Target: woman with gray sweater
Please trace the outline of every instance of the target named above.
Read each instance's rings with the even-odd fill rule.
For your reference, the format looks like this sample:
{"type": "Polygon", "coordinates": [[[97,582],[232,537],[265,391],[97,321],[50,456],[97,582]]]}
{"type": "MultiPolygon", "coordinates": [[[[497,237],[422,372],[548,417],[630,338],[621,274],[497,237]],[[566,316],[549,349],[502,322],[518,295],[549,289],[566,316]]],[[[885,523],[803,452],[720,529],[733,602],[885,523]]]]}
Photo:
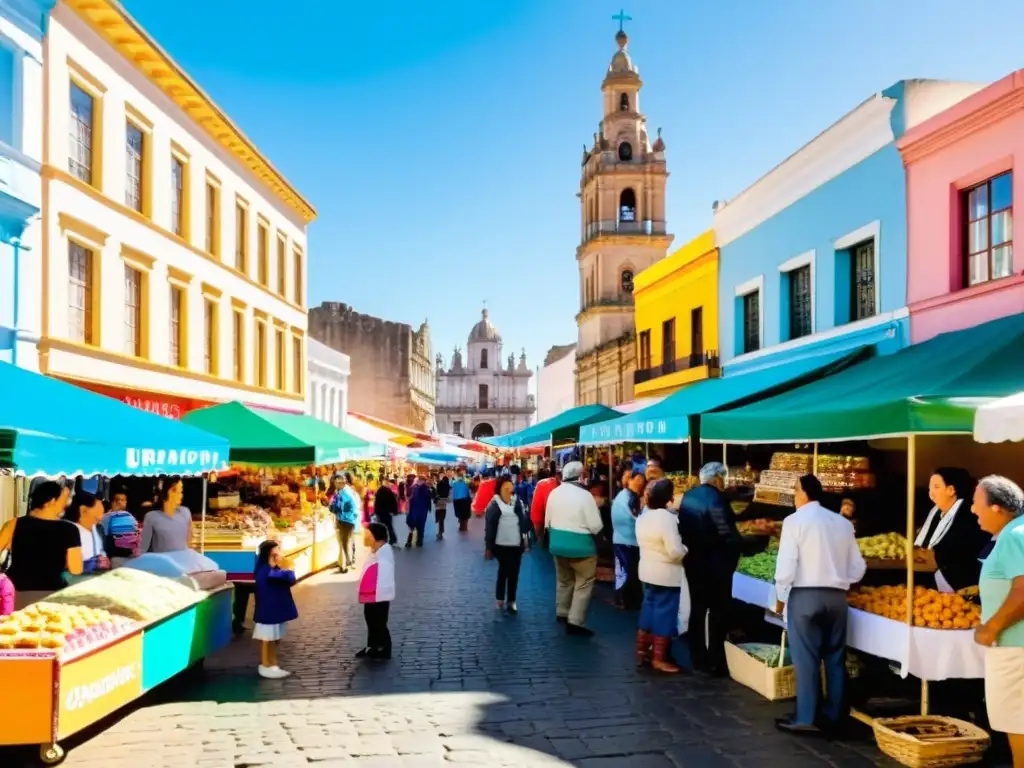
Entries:
{"type": "Polygon", "coordinates": [[[485,510],[485,559],[497,559],[498,569],[495,596],[498,610],[505,609],[507,600],[507,610],[511,615],[517,612],[516,596],[522,555],[528,548],[528,538],[531,527],[529,517],[520,500],[515,497],[515,484],[510,476],[505,475],[498,480],[495,494],[485,510]]]}

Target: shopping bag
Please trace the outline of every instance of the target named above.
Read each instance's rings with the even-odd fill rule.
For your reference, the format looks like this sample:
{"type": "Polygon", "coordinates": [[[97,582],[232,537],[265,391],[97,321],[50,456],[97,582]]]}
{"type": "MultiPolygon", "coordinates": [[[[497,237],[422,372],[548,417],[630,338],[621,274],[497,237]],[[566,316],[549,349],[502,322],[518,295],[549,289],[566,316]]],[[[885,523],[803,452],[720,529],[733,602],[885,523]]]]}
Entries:
{"type": "Polygon", "coordinates": [[[691,611],[691,603],[687,580],[684,573],[680,590],[679,612],[677,621],[678,635],[687,634],[691,611]]]}

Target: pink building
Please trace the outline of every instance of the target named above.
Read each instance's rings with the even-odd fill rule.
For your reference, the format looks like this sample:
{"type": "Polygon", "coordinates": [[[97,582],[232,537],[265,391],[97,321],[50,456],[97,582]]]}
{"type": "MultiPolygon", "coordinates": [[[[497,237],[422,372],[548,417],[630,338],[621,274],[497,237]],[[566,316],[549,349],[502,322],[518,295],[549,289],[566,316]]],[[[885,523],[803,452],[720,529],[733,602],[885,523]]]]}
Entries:
{"type": "Polygon", "coordinates": [[[908,265],[907,296],[913,344],[943,332],[964,328],[1024,310],[1024,248],[1014,253],[1013,240],[1014,201],[1024,198],[1024,159],[1024,70],[1020,70],[989,86],[908,131],[897,143],[906,166],[908,218],[908,265]]]}

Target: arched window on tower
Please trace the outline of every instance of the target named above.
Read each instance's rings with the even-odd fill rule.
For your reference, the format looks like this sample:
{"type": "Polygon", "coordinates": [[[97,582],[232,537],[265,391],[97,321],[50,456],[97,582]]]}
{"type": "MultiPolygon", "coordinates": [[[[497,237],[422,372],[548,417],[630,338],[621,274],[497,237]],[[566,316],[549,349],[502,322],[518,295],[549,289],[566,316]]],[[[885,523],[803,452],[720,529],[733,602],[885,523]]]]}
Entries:
{"type": "Polygon", "coordinates": [[[480,361],[480,369],[488,369],[488,350],[485,348],[481,350],[480,361]]]}
{"type": "Polygon", "coordinates": [[[620,193],[619,208],[619,222],[636,222],[636,196],[633,188],[626,188],[620,193]]]}
{"type": "Polygon", "coordinates": [[[620,284],[622,292],[626,294],[632,294],[634,287],[633,283],[634,279],[634,274],[632,269],[627,268],[622,270],[620,277],[620,284]]]}
{"type": "Polygon", "coordinates": [[[620,111],[627,112],[630,110],[629,96],[625,93],[620,95],[619,106],[620,111]]]}
{"type": "Polygon", "coordinates": [[[629,142],[624,141],[619,144],[618,153],[619,160],[623,162],[629,162],[632,158],[632,148],[629,142]]]}

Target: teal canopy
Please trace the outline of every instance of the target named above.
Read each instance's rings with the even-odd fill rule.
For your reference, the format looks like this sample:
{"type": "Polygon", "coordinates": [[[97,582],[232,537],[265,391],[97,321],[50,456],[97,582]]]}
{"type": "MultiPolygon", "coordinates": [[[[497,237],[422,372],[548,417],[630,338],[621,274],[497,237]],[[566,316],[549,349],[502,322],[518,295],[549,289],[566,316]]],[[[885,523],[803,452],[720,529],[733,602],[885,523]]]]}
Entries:
{"type": "Polygon", "coordinates": [[[90,392],[67,383],[0,362],[0,465],[27,476],[195,474],[224,468],[229,456],[229,443],[222,438],[167,418],[130,407],[112,398],[90,392]]]}
{"type": "Polygon", "coordinates": [[[745,407],[706,416],[701,424],[701,440],[744,443],[824,442],[927,433],[971,433],[975,409],[988,402],[1021,390],[1024,385],[1024,315],[1018,314],[960,331],[949,332],[887,356],[870,359],[830,377],[745,407]]]}
{"type": "Polygon", "coordinates": [[[544,421],[518,432],[485,440],[489,444],[504,448],[515,448],[538,444],[568,440],[577,441],[582,426],[614,418],[620,414],[616,411],[600,404],[591,404],[572,408],[544,421]]]}
{"type": "Polygon", "coordinates": [[[689,441],[689,418],[728,406],[747,403],[773,395],[848,366],[868,353],[865,347],[857,350],[812,356],[722,378],[704,380],[685,387],[656,404],[642,410],[611,420],[589,425],[580,429],[580,443],[593,445],[616,444],[626,442],[657,442],[668,443],[689,441]]]}

